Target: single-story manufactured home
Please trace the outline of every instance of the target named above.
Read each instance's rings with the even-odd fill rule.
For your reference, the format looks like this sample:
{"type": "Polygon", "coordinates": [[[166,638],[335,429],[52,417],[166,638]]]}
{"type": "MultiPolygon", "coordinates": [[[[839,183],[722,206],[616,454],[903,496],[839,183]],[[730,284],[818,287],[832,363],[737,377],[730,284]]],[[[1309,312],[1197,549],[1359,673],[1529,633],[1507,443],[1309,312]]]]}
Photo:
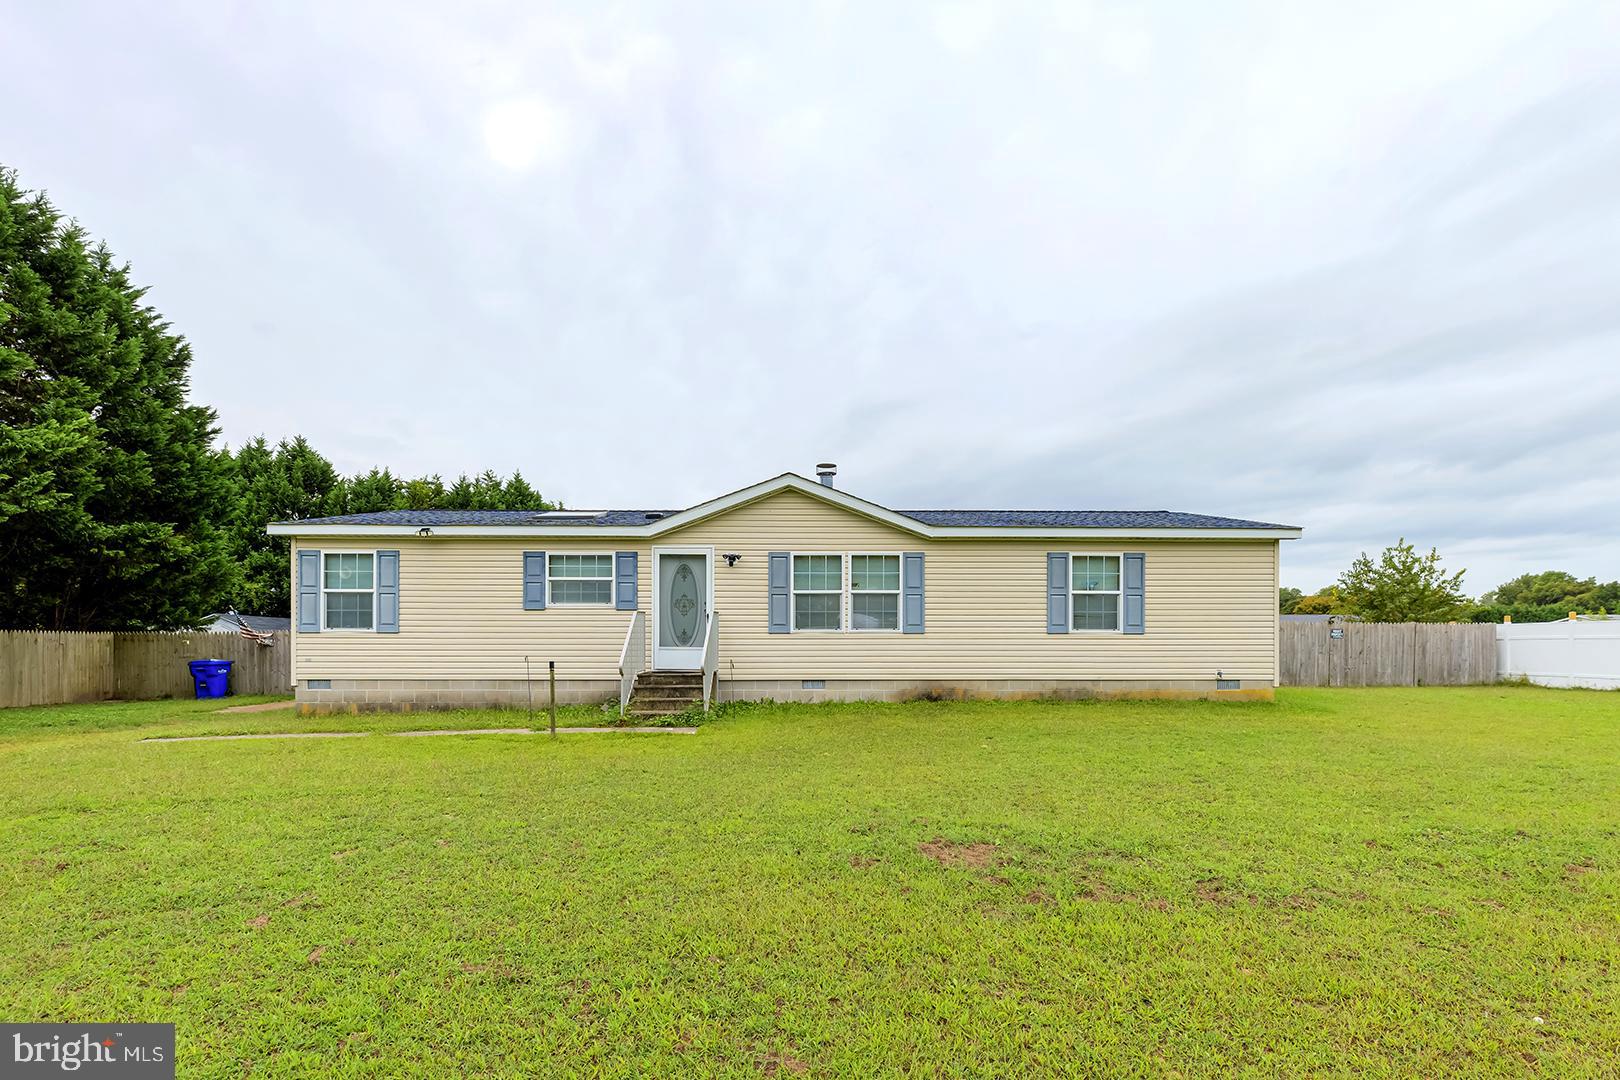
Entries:
{"type": "Polygon", "coordinates": [[[1163,511],[894,510],[836,488],[832,466],[822,466],[818,482],[790,472],[682,510],[400,511],[276,522],[268,532],[290,538],[294,601],[292,676],[298,701],[313,707],[377,708],[523,705],[531,692],[543,703],[552,662],[560,702],[614,701],[639,713],[669,712],[714,699],[899,699],[918,696],[1134,696],[1270,698],[1277,683],[1280,542],[1302,534],[1296,526],[1163,511]]]}

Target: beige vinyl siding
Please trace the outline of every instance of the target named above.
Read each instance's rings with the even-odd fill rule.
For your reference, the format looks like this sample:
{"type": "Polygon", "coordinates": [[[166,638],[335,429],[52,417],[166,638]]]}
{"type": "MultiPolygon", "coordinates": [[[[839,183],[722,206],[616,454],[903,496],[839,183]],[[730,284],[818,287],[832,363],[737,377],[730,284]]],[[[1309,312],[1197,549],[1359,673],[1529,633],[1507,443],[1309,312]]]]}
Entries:
{"type": "MultiPolygon", "coordinates": [[[[296,635],[298,678],[521,678],[525,653],[543,673],[546,659],[558,660],[560,678],[613,678],[630,613],[607,608],[521,609],[521,552],[639,551],[639,605],[651,616],[652,559],[655,547],[701,546],[742,555],[734,568],[715,558],[714,604],[721,617],[721,679],[1036,679],[1213,680],[1218,669],[1228,678],[1273,682],[1276,644],[1276,541],[1177,541],[927,540],[789,490],[647,542],[411,539],[364,545],[400,549],[400,634],[325,633],[296,635]],[[853,553],[918,551],[926,552],[926,633],[844,632],[767,633],[767,552],[853,553]],[[1046,633],[1046,555],[1047,551],[1146,552],[1146,634],[1046,633]]],[[[301,545],[334,549],[362,546],[341,537],[301,545]]]]}
{"type": "Polygon", "coordinates": [[[325,537],[297,540],[298,547],[333,551],[366,547],[400,550],[400,630],[395,634],[324,630],[317,634],[295,634],[294,648],[297,679],[326,678],[522,678],[526,654],[537,677],[544,678],[548,659],[558,662],[560,678],[617,678],[618,662],[630,614],[609,607],[552,606],[538,612],[523,609],[523,551],[605,553],[632,548],[621,543],[541,543],[532,541],[389,538],[385,540],[325,537]]]}

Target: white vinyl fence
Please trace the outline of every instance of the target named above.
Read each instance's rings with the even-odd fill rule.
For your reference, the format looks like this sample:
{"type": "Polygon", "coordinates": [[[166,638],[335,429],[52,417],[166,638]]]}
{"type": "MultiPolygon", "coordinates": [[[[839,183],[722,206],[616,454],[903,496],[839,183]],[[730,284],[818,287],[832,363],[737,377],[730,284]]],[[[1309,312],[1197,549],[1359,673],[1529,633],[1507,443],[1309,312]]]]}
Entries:
{"type": "Polygon", "coordinates": [[[1496,624],[1497,668],[1499,677],[1506,679],[1525,678],[1536,684],[1555,687],[1581,687],[1603,689],[1620,689],[1620,620],[1582,621],[1571,620],[1546,623],[1496,624]]]}

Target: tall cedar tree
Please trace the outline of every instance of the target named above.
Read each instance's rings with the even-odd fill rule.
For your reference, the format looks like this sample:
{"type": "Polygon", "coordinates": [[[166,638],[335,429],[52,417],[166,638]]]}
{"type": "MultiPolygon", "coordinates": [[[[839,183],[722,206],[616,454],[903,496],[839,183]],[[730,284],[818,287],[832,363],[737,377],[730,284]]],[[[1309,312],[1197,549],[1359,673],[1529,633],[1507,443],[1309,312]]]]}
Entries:
{"type": "Polygon", "coordinates": [[[0,169],[0,627],[71,629],[169,628],[192,625],[227,592],[234,578],[220,527],[230,513],[232,489],[225,463],[211,450],[216,413],[186,401],[191,350],[132,285],[128,269],[73,221],[64,221],[43,194],[24,191],[14,170],[0,169]]]}
{"type": "Polygon", "coordinates": [[[285,538],[268,536],[264,527],[271,521],[315,517],[332,511],[343,481],[330,462],[312,448],[302,436],[270,448],[261,435],[232,454],[227,450],[223,455],[233,466],[236,488],[235,508],[229,532],[231,558],[241,571],[241,581],[230,600],[242,613],[285,616],[290,609],[290,542],[285,538]]]}

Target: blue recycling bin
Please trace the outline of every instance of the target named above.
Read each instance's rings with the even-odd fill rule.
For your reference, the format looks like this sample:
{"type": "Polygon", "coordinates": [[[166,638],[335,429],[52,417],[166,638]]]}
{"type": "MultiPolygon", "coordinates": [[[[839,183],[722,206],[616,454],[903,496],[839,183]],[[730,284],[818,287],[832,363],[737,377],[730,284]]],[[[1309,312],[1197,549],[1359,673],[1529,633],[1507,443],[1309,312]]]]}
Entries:
{"type": "Polygon", "coordinates": [[[191,660],[188,666],[195,682],[195,695],[196,699],[219,698],[227,696],[229,676],[233,661],[217,659],[191,660]]]}

